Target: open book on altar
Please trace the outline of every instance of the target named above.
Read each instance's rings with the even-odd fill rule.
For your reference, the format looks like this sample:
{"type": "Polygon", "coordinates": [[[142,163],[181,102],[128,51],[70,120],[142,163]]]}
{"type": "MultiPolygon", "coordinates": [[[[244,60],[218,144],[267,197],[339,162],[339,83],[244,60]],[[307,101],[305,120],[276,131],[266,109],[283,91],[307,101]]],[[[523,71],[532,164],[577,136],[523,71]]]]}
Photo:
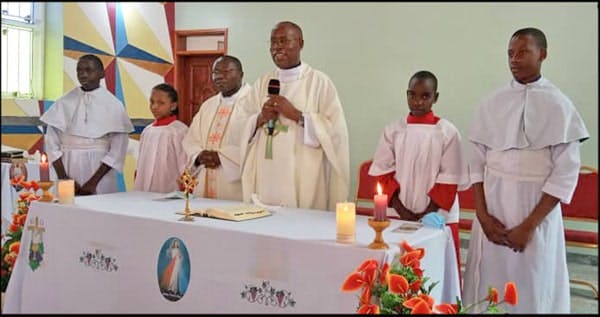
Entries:
{"type": "MultiPolygon", "coordinates": [[[[242,204],[240,205],[227,206],[219,207],[212,207],[205,209],[197,210],[193,210],[189,213],[193,216],[209,217],[214,218],[227,220],[234,221],[241,221],[253,219],[268,216],[272,214],[265,208],[260,206],[248,204],[242,204]]],[[[184,214],[184,212],[178,212],[178,214],[184,214]]]]}

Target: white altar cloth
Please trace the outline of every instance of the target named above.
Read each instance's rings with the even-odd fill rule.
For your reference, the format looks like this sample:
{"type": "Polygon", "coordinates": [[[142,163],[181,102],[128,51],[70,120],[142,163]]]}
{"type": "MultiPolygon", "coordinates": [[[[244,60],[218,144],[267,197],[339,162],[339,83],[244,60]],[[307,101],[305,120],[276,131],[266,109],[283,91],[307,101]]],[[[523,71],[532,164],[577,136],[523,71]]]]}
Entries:
{"type": "MultiPolygon", "coordinates": [[[[405,238],[413,246],[426,248],[426,254],[421,263],[425,276],[430,276],[432,281],[440,281],[431,294],[437,301],[453,302],[460,293],[453,242],[448,229],[423,228],[411,234],[391,232],[402,222],[395,219],[383,235],[390,247],[389,251],[367,249],[375,234],[367,223],[367,217],[356,217],[356,243],[349,245],[336,243],[335,212],[288,208],[277,209],[271,216],[240,222],[236,222],[207,218],[198,218],[193,222],[181,222],[175,212],[184,209],[184,200],[155,201],[162,194],[138,192],[122,192],[103,195],[75,197],[75,205],[36,202],[32,203],[27,221],[29,225],[37,217],[44,228],[43,241],[45,250],[41,264],[35,271],[30,268],[28,259],[31,230],[24,231],[20,252],[5,296],[4,313],[312,313],[355,313],[359,292],[351,293],[342,292],[340,288],[346,276],[353,271],[367,258],[383,259],[399,251],[398,242],[405,238]],[[161,247],[170,236],[180,238],[187,249],[190,262],[190,279],[186,292],[179,301],[170,301],[164,298],[159,290],[157,275],[157,264],[161,247]],[[268,302],[260,304],[242,296],[247,285],[260,286],[267,281],[274,290],[285,290],[295,304],[281,307],[268,302]],[[82,264],[80,256],[96,250],[113,260],[119,270],[98,270],[82,264]]],[[[192,209],[236,204],[240,202],[196,198],[189,201],[192,209]]]]}
{"type": "MultiPolygon", "coordinates": [[[[12,215],[16,210],[16,201],[18,197],[17,193],[14,187],[10,185],[10,168],[11,164],[6,162],[1,162],[1,172],[0,176],[1,180],[1,214],[2,220],[1,231],[4,236],[9,225],[12,221],[12,215]]],[[[25,164],[27,171],[27,180],[35,180],[39,181],[39,163],[31,161],[25,164]]],[[[50,167],[50,174],[49,176],[51,181],[56,181],[57,177],[53,167],[50,167]]],[[[56,186],[53,186],[49,191],[56,195],[56,186]]],[[[39,190],[39,194],[41,195],[42,190],[39,190]]]]}

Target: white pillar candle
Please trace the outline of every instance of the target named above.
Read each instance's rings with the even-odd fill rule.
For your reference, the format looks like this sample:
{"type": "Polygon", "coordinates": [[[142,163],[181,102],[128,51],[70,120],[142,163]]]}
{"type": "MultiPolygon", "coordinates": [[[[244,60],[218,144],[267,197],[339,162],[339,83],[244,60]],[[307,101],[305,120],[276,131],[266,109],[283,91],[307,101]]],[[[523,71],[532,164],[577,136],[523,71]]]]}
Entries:
{"type": "Polygon", "coordinates": [[[355,227],[356,219],[355,204],[351,202],[345,202],[341,203],[337,203],[336,208],[337,239],[337,242],[342,243],[353,243],[355,240],[355,227]]]}
{"type": "Polygon", "coordinates": [[[59,180],[58,183],[58,189],[57,187],[59,203],[64,204],[73,204],[74,200],[74,180],[70,179],[66,179],[68,180],[59,180]]]}

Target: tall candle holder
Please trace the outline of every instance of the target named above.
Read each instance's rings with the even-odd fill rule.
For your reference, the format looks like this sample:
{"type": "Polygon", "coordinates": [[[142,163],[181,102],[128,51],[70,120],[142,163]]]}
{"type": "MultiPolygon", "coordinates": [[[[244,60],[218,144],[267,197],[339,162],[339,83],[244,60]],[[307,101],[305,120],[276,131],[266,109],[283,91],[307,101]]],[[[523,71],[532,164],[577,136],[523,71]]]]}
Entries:
{"type": "Polygon", "coordinates": [[[376,220],[373,218],[369,218],[368,221],[369,226],[373,228],[376,234],[375,239],[368,247],[372,249],[387,249],[389,248],[388,244],[384,242],[382,232],[391,224],[390,220],[376,220]]]}
{"type": "Polygon", "coordinates": [[[184,188],[185,201],[185,208],[183,212],[184,216],[178,220],[181,221],[193,221],[195,220],[193,216],[191,216],[191,211],[189,205],[189,196],[191,191],[192,193],[195,187],[198,182],[196,178],[191,175],[188,169],[185,169],[182,175],[179,177],[178,182],[182,184],[184,188]]]}
{"type": "Polygon", "coordinates": [[[49,202],[53,201],[54,198],[52,194],[48,190],[53,186],[54,182],[50,181],[42,181],[38,183],[40,187],[43,191],[42,195],[39,200],[39,201],[44,202],[49,202]]]}

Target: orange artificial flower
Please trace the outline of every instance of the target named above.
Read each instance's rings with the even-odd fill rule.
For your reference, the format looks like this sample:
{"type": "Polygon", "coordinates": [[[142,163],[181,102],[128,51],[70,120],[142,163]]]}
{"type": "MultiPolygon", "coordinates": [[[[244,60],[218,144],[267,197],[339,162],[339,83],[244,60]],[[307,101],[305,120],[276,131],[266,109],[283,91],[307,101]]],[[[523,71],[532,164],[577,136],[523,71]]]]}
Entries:
{"type": "Polygon", "coordinates": [[[25,222],[26,222],[27,214],[21,214],[23,215],[18,215],[18,217],[16,217],[16,224],[20,226],[24,226],[25,222]]]}
{"type": "Polygon", "coordinates": [[[378,265],[378,261],[374,259],[368,259],[362,262],[360,266],[355,270],[361,272],[363,271],[369,267],[373,267],[374,265],[375,269],[378,265]]]}
{"type": "Polygon", "coordinates": [[[17,241],[10,244],[9,248],[9,252],[13,252],[18,254],[20,246],[20,243],[21,242],[17,241]]]}
{"type": "Polygon", "coordinates": [[[415,267],[419,267],[420,265],[420,259],[423,258],[424,254],[424,249],[420,248],[422,249],[417,249],[406,253],[401,256],[400,259],[400,263],[405,266],[415,267]]]}
{"type": "Polygon", "coordinates": [[[413,267],[413,271],[419,278],[420,280],[423,276],[423,270],[417,267],[418,268],[413,267]]]}
{"type": "Polygon", "coordinates": [[[380,312],[379,306],[378,305],[370,304],[365,304],[367,305],[363,305],[357,310],[358,314],[379,314],[380,312]]]}
{"type": "Polygon", "coordinates": [[[434,298],[427,294],[421,293],[418,297],[424,300],[427,304],[429,308],[432,308],[434,304],[435,301],[434,298]]]}
{"type": "Polygon", "coordinates": [[[404,301],[402,304],[403,306],[407,308],[412,309],[416,306],[416,304],[420,302],[424,302],[424,299],[417,296],[414,297],[404,301]]]}
{"type": "Polygon", "coordinates": [[[415,304],[413,308],[412,309],[411,314],[431,314],[432,312],[430,308],[426,302],[422,300],[415,304]]]}
{"type": "Polygon", "coordinates": [[[403,294],[407,292],[408,288],[409,287],[408,282],[404,276],[397,274],[389,274],[389,291],[393,294],[403,294]]]}
{"type": "Polygon", "coordinates": [[[31,182],[23,180],[19,183],[22,187],[23,187],[28,190],[31,188],[31,182]]]}
{"type": "Polygon", "coordinates": [[[491,287],[490,287],[488,291],[488,295],[486,298],[489,302],[498,303],[498,297],[499,297],[497,288],[491,287]]]}
{"type": "Polygon", "coordinates": [[[31,186],[31,190],[32,189],[35,191],[37,191],[40,187],[37,181],[33,180],[30,181],[31,186]]]}
{"type": "Polygon", "coordinates": [[[384,286],[388,284],[389,274],[390,266],[388,262],[384,263],[382,270],[380,274],[380,284],[384,286]]]}
{"type": "Polygon", "coordinates": [[[10,225],[9,223],[8,230],[10,232],[18,232],[20,228],[21,227],[13,223],[11,223],[10,225]]]}
{"type": "Polygon", "coordinates": [[[360,272],[354,272],[349,275],[346,278],[342,285],[341,290],[346,292],[350,292],[355,291],[359,289],[365,284],[365,280],[360,272]]]}
{"type": "Polygon", "coordinates": [[[31,192],[27,191],[23,191],[18,193],[19,197],[21,200],[25,200],[29,195],[30,197],[31,192]]]}
{"type": "Polygon", "coordinates": [[[9,270],[12,270],[12,267],[16,260],[17,256],[17,254],[13,252],[9,252],[11,253],[6,254],[4,258],[4,261],[9,264],[10,267],[9,270]]]}
{"type": "Polygon", "coordinates": [[[440,313],[443,314],[457,314],[458,310],[458,306],[457,304],[453,304],[443,303],[439,305],[437,305],[435,306],[435,310],[440,313]]]}
{"type": "Polygon", "coordinates": [[[410,290],[414,292],[418,292],[421,286],[423,280],[419,279],[417,280],[416,280],[412,283],[409,286],[410,290]]]}
{"type": "Polygon", "coordinates": [[[360,303],[363,305],[370,304],[371,302],[371,287],[364,287],[360,299],[360,303]]]}
{"type": "Polygon", "coordinates": [[[513,282],[507,282],[505,286],[504,295],[504,301],[505,301],[514,306],[518,303],[518,294],[515,283],[513,282]]]}
{"type": "Polygon", "coordinates": [[[408,244],[406,240],[402,240],[400,244],[400,247],[406,251],[406,252],[410,252],[414,250],[414,248],[410,245],[408,244]]]}
{"type": "Polygon", "coordinates": [[[368,266],[363,270],[363,274],[365,282],[367,285],[371,286],[375,281],[377,270],[377,266],[379,266],[375,263],[368,266]]]}
{"type": "Polygon", "coordinates": [[[361,290],[357,312],[361,314],[379,314],[382,308],[386,313],[405,314],[408,310],[413,314],[430,314],[434,313],[453,314],[469,313],[471,309],[487,301],[487,307],[484,312],[502,312],[498,305],[506,301],[512,305],[516,305],[518,296],[514,282],[506,282],[504,298],[503,302],[498,302],[498,290],[492,287],[488,288],[488,295],[477,303],[463,307],[457,298],[457,303],[443,303],[436,305],[433,297],[428,294],[436,283],[427,285],[428,278],[423,278],[424,273],[420,266],[420,261],[424,256],[425,248],[414,248],[405,241],[401,241],[400,247],[404,250],[401,255],[392,262],[386,262],[379,268],[378,260],[370,259],[363,261],[356,271],[347,276],[340,290],[347,292],[361,290]],[[389,300],[389,295],[393,295],[393,300],[389,300]],[[372,299],[376,301],[375,304],[370,303],[372,299]]]}
{"type": "Polygon", "coordinates": [[[17,185],[26,178],[25,177],[24,175],[18,175],[20,176],[16,176],[10,180],[10,184],[13,185],[17,185]]]}

